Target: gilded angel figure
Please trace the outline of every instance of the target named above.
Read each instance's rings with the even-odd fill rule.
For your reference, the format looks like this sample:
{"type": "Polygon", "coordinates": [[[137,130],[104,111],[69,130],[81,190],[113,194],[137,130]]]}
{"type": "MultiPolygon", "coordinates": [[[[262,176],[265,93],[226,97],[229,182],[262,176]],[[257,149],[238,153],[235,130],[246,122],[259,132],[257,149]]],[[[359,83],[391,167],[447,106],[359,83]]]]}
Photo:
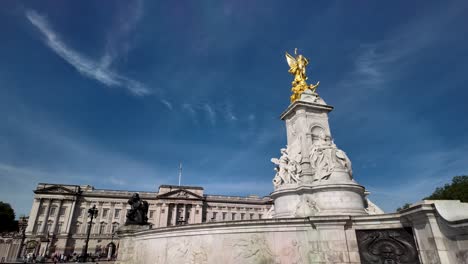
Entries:
{"type": "Polygon", "coordinates": [[[297,47],[294,53],[295,57],[286,52],[286,59],[288,64],[290,68],[288,72],[294,75],[294,79],[292,83],[292,90],[293,94],[291,97],[291,103],[300,98],[300,95],[307,89],[311,89],[313,93],[319,84],[319,82],[315,85],[308,85],[306,81],[308,78],[306,75],[306,67],[309,63],[308,59],[303,56],[304,55],[297,54],[297,47]]]}

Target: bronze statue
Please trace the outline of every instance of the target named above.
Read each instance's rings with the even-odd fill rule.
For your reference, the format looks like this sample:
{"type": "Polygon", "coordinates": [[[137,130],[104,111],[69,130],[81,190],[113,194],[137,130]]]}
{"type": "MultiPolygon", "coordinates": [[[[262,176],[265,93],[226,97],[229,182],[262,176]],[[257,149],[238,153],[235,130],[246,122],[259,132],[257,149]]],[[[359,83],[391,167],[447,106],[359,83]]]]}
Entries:
{"type": "Polygon", "coordinates": [[[293,94],[291,96],[291,103],[299,99],[301,95],[305,90],[310,89],[314,93],[319,84],[320,83],[308,85],[306,81],[308,78],[306,75],[306,67],[309,63],[308,59],[303,56],[304,55],[297,54],[297,47],[295,50],[295,57],[291,56],[290,54],[286,52],[286,59],[288,64],[290,68],[288,72],[294,75],[294,79],[292,83],[292,89],[293,94]]]}
{"type": "Polygon", "coordinates": [[[130,199],[128,200],[128,204],[132,205],[131,206],[130,210],[127,212],[125,225],[147,225],[148,223],[148,219],[147,215],[149,206],[148,207],[148,202],[141,200],[138,193],[134,193],[130,199]]]}

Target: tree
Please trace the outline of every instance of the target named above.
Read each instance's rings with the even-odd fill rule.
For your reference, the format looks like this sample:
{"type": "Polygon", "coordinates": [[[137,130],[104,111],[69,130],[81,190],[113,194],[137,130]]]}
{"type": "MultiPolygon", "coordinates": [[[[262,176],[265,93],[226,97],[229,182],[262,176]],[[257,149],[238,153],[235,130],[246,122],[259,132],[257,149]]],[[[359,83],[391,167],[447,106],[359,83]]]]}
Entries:
{"type": "Polygon", "coordinates": [[[0,232],[5,232],[18,230],[17,229],[15,218],[15,214],[13,208],[9,205],[11,204],[5,203],[0,201],[0,232]]]}
{"type": "Polygon", "coordinates": [[[452,180],[452,184],[446,184],[442,187],[437,187],[435,191],[429,196],[423,199],[428,200],[459,200],[462,202],[468,202],[468,176],[455,176],[452,180]]]}
{"type": "Polygon", "coordinates": [[[405,209],[409,208],[411,205],[410,203],[406,203],[401,207],[397,208],[396,211],[398,212],[405,209]]]}
{"type": "MultiPolygon", "coordinates": [[[[468,175],[463,176],[457,176],[453,177],[451,184],[446,184],[442,187],[437,187],[433,193],[429,196],[422,200],[459,200],[462,202],[468,202],[468,175]]],[[[397,212],[406,209],[410,207],[410,203],[405,203],[403,206],[396,209],[397,212]]]]}

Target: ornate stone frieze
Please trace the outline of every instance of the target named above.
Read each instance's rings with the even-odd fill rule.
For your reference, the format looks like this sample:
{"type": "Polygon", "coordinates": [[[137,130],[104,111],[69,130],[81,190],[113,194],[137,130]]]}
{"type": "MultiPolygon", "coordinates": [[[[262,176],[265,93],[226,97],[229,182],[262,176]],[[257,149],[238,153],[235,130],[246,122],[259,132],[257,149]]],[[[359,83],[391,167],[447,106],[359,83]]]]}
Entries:
{"type": "Polygon", "coordinates": [[[419,264],[418,253],[411,228],[401,228],[399,229],[375,230],[356,230],[356,235],[362,264],[372,264],[376,263],[387,264],[419,264]]]}

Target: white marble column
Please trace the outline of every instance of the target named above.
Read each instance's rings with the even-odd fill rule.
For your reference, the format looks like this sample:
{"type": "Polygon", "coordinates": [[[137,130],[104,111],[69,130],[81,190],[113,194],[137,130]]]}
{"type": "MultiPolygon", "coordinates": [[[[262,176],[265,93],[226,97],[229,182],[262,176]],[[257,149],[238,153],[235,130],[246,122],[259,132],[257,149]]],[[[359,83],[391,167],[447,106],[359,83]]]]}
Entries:
{"type": "Polygon", "coordinates": [[[155,205],[155,206],[153,218],[154,218],[154,225],[155,227],[159,227],[160,223],[161,210],[161,206],[158,204],[155,205]]]}
{"type": "Polygon", "coordinates": [[[122,203],[121,204],[121,211],[119,217],[119,226],[123,226],[125,223],[126,219],[126,215],[127,211],[126,213],[127,204],[128,203],[124,202],[122,203]]]}
{"type": "MultiPolygon", "coordinates": [[[[196,212],[195,207],[197,206],[192,205],[191,209],[190,210],[190,217],[189,222],[190,220],[189,224],[197,223],[196,222],[196,218],[199,216],[195,214],[195,210],[196,212]]],[[[200,212],[199,213],[200,215],[200,212]]]]}
{"type": "MultiPolygon", "coordinates": [[[[25,232],[27,233],[25,234],[32,234],[35,224],[36,226],[38,215],[39,215],[39,211],[42,205],[43,201],[43,199],[41,198],[35,198],[33,204],[28,221],[28,224],[25,232]]],[[[39,227],[35,230],[39,230],[40,227],[39,227]]]]}
{"type": "Polygon", "coordinates": [[[50,209],[52,201],[51,199],[47,199],[46,202],[46,206],[44,219],[42,225],[39,232],[43,234],[46,226],[47,226],[48,222],[49,212],[50,214],[50,209]]]}
{"type": "Polygon", "coordinates": [[[182,215],[181,219],[183,222],[184,220],[186,224],[187,223],[186,214],[187,206],[186,204],[182,204],[182,215]]]}
{"type": "MultiPolygon", "coordinates": [[[[200,204],[196,204],[195,206],[195,210],[198,210],[199,213],[194,215],[194,223],[202,223],[203,217],[203,208],[200,204]]],[[[209,219],[206,219],[206,221],[209,221],[209,219]]]]}
{"type": "Polygon", "coordinates": [[[72,200],[68,200],[71,202],[67,212],[66,210],[65,214],[64,221],[66,224],[65,232],[66,234],[70,234],[72,223],[73,219],[75,215],[76,198],[75,196],[72,200]]]}
{"type": "Polygon", "coordinates": [[[161,206],[160,212],[161,212],[159,216],[160,218],[158,227],[165,227],[167,226],[168,210],[169,209],[166,203],[163,203],[161,206]]]}
{"type": "Polygon", "coordinates": [[[170,221],[170,225],[174,225],[176,224],[177,216],[177,204],[170,204],[172,205],[171,208],[172,213],[170,221]]]}
{"type": "MultiPolygon", "coordinates": [[[[57,227],[60,215],[60,211],[63,203],[63,200],[60,200],[59,203],[58,207],[56,209],[56,213],[52,227],[52,231],[51,229],[50,231],[55,234],[56,232],[56,227],[57,227]]],[[[58,231],[57,234],[59,233],[58,231]]]]}

